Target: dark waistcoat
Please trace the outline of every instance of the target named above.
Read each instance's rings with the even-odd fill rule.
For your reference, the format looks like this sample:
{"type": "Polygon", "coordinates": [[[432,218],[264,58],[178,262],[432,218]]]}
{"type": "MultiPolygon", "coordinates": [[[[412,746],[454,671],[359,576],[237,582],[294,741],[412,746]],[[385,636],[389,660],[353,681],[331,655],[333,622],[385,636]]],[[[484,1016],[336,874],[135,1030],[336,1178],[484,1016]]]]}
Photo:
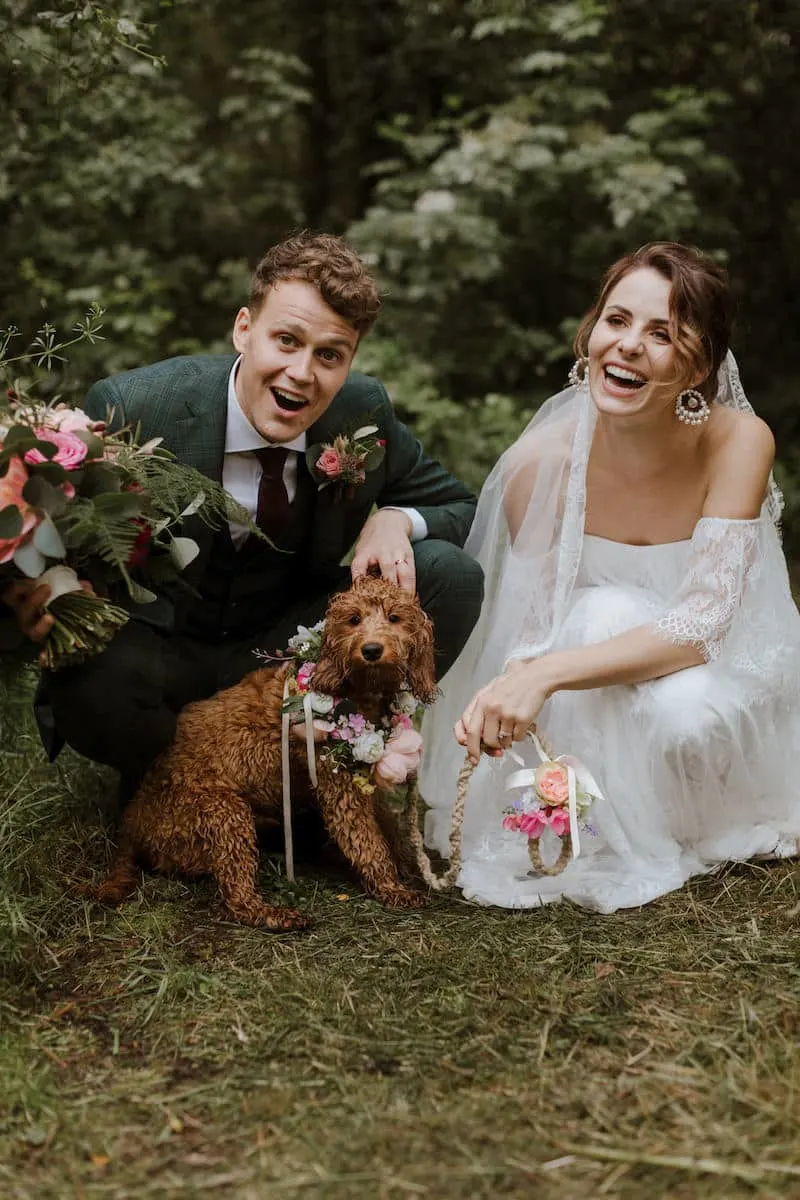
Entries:
{"type": "Polygon", "coordinates": [[[180,633],[202,640],[214,642],[227,638],[242,638],[270,627],[301,592],[306,575],[316,489],[301,455],[298,461],[297,491],[291,506],[290,521],[276,540],[277,549],[251,535],[238,550],[234,547],[227,525],[216,531],[205,571],[198,585],[201,598],[187,602],[180,625],[180,633]]]}

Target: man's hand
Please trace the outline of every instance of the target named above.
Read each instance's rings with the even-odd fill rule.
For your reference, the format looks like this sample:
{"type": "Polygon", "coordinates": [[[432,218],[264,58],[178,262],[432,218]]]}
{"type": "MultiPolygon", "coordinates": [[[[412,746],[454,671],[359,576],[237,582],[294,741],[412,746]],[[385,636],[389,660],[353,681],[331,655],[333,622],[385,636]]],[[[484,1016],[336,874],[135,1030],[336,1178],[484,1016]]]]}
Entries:
{"type": "Polygon", "coordinates": [[[410,536],[412,523],[406,514],[394,509],[384,509],[373,514],[366,523],[357,542],[351,566],[352,579],[366,574],[370,566],[377,565],[383,577],[412,595],[416,590],[415,564],[410,536]]]}
{"type": "Polygon", "coordinates": [[[38,584],[35,579],[20,579],[13,582],[4,590],[0,598],[13,612],[20,630],[27,638],[36,643],[41,643],[46,639],[52,627],[54,619],[44,607],[51,594],[48,584],[38,584]]]}

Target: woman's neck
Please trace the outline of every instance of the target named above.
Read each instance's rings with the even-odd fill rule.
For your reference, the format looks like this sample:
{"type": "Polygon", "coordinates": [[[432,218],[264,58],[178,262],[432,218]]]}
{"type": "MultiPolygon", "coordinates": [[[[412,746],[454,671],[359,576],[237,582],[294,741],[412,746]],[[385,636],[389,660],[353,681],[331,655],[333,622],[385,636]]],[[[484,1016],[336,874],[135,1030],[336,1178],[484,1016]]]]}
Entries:
{"type": "Polygon", "coordinates": [[[615,417],[599,412],[592,444],[593,455],[625,474],[652,476],[670,468],[674,469],[693,460],[699,448],[697,431],[678,422],[670,409],[663,413],[643,419],[615,417]]]}

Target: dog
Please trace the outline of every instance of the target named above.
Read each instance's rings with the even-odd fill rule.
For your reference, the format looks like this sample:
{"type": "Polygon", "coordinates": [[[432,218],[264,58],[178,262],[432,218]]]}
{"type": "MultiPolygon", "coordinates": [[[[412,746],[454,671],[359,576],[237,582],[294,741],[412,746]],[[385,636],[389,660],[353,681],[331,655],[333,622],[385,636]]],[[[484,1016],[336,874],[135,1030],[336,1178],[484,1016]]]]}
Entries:
{"type": "MultiPolygon", "coordinates": [[[[82,893],[111,905],[130,897],[139,883],[141,866],[162,873],[214,876],[226,911],[237,921],[274,930],[295,930],[307,927],[311,920],[298,910],[267,904],[256,890],[258,860],[257,821],[280,818],[282,809],[281,728],[284,682],[293,664],[256,669],[236,685],[186,707],[179,716],[175,740],[153,763],[123,817],[119,844],[106,880],[82,893]]],[[[332,596],[327,611],[321,653],[314,676],[314,690],[346,699],[373,724],[389,712],[390,700],[405,685],[425,704],[436,698],[432,625],[415,598],[380,577],[366,576],[356,579],[351,589],[332,596]]],[[[390,907],[411,908],[427,903],[424,896],[401,881],[387,818],[380,791],[368,795],[354,785],[352,774],[324,755],[317,757],[317,788],[311,788],[304,740],[290,739],[290,769],[293,806],[317,805],[329,835],[360,876],[369,894],[390,907]]]]}

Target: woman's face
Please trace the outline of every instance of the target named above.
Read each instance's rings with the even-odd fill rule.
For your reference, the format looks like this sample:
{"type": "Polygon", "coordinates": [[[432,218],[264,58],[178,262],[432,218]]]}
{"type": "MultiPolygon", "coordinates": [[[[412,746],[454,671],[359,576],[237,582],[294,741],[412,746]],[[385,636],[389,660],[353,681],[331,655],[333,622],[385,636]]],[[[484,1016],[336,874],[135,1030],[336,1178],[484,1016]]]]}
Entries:
{"type": "Polygon", "coordinates": [[[654,269],[647,267],[630,271],[611,291],[590,336],[588,344],[588,377],[591,394],[599,411],[614,416],[655,413],[673,404],[677,394],[689,381],[680,382],[681,367],[669,329],[669,310],[670,282],[654,269]]]}

